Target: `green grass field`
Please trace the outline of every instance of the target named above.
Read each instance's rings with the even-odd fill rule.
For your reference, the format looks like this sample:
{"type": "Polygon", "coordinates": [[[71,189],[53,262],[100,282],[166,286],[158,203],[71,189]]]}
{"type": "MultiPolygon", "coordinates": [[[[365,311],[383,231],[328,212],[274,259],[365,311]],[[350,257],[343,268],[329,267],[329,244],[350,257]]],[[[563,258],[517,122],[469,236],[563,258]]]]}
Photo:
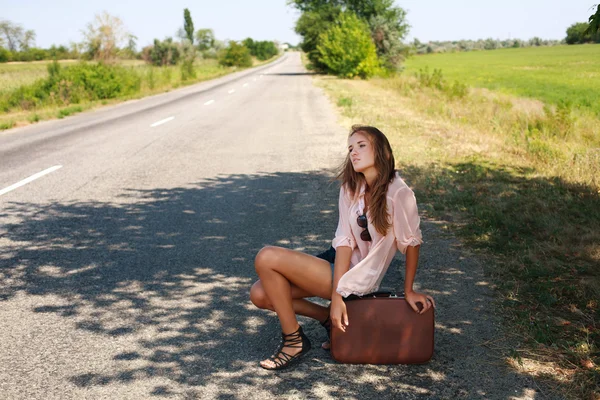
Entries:
{"type": "Polygon", "coordinates": [[[535,98],[551,104],[557,104],[562,101],[570,101],[573,107],[588,109],[600,117],[600,44],[504,49],[485,51],[452,53],[415,56],[407,60],[405,65],[407,74],[413,74],[428,66],[430,72],[434,69],[441,69],[444,77],[451,81],[456,80],[474,87],[481,87],[519,96],[535,98]]]}

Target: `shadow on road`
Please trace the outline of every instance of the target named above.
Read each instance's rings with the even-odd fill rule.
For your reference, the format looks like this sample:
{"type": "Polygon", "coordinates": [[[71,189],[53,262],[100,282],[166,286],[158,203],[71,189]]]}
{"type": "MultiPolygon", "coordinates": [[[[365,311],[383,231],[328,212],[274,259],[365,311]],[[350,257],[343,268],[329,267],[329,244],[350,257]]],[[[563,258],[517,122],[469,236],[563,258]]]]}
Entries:
{"type": "MultiPolygon", "coordinates": [[[[118,370],[72,375],[69,382],[81,388],[119,383],[133,383],[137,380],[158,377],[168,379],[173,385],[155,386],[153,395],[183,394],[190,397],[234,398],[244,393],[269,397],[303,395],[317,397],[349,398],[480,397],[484,387],[474,387],[452,375],[454,357],[469,349],[452,348],[473,323],[469,319],[457,320],[442,314],[436,340],[449,347],[429,364],[418,366],[361,366],[339,365],[318,345],[326,336],[317,321],[301,320],[315,348],[304,362],[289,373],[275,374],[259,369],[257,362],[271,354],[279,343],[279,327],[274,314],[255,308],[248,300],[248,288],[257,279],[252,258],[263,245],[275,244],[316,254],[329,246],[337,221],[337,184],[330,184],[328,171],[318,172],[223,176],[195,183],[187,188],[126,191],[117,203],[92,202],[50,205],[40,213],[34,204],[7,203],[4,213],[23,216],[24,222],[6,227],[10,246],[1,250],[1,267],[0,305],[20,293],[31,296],[55,295],[63,299],[62,303],[37,307],[34,312],[58,315],[75,322],[78,329],[113,338],[134,335],[133,347],[113,353],[107,350],[107,357],[120,361],[118,370]]],[[[462,277],[449,271],[444,279],[432,284],[438,304],[442,305],[454,295],[462,277]]],[[[399,277],[397,263],[391,267],[386,286],[397,286],[399,277]]]]}

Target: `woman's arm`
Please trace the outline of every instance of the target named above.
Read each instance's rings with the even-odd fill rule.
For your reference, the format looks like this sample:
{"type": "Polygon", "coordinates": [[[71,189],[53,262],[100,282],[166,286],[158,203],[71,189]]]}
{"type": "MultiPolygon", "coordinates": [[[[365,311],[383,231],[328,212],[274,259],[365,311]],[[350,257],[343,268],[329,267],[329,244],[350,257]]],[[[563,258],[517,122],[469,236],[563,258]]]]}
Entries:
{"type": "Polygon", "coordinates": [[[340,278],[349,270],[350,266],[351,255],[353,250],[349,247],[345,246],[339,246],[336,250],[336,254],[334,266],[334,272],[332,290],[332,300],[336,296],[343,297],[337,292],[337,288],[340,278]]]}
{"type": "Polygon", "coordinates": [[[420,247],[420,245],[416,246],[408,246],[406,249],[406,262],[405,285],[405,298],[413,310],[421,314],[425,313],[432,305],[435,309],[435,304],[434,300],[431,296],[416,292],[413,289],[413,284],[416,273],[418,262],[420,247]],[[416,303],[421,303],[423,307],[419,312],[416,303]]]}
{"type": "Polygon", "coordinates": [[[336,254],[334,266],[334,272],[332,288],[330,313],[330,317],[332,321],[332,325],[344,331],[346,327],[349,323],[345,304],[341,295],[337,292],[337,288],[340,278],[349,270],[350,266],[351,257],[353,249],[351,247],[343,246],[338,246],[336,250],[336,254]]]}
{"type": "Polygon", "coordinates": [[[416,273],[418,263],[419,255],[420,245],[418,246],[408,246],[406,250],[406,265],[405,282],[404,289],[405,293],[413,292],[413,284],[416,273]]]}

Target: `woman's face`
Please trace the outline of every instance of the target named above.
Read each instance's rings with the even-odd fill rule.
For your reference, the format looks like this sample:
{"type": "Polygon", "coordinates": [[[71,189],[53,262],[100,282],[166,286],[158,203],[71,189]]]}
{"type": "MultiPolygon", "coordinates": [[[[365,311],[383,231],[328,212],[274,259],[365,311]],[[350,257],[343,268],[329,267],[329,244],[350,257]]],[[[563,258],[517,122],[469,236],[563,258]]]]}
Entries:
{"type": "Polygon", "coordinates": [[[354,170],[359,173],[364,173],[372,168],[375,169],[375,160],[373,147],[367,135],[362,132],[358,131],[351,136],[348,140],[348,144],[349,154],[354,170]]]}

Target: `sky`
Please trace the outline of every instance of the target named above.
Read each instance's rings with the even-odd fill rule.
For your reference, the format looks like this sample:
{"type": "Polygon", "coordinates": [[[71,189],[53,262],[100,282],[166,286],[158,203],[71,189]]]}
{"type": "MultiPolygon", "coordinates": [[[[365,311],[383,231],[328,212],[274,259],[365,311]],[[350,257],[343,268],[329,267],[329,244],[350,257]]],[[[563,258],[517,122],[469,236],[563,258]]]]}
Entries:
{"type": "MultiPolygon", "coordinates": [[[[175,37],[179,28],[183,26],[183,8],[189,8],[196,29],[209,28],[214,30],[216,38],[222,40],[241,40],[248,37],[258,40],[275,40],[297,44],[302,39],[294,31],[294,25],[300,13],[287,4],[286,0],[171,0],[167,1],[145,0],[88,0],[84,1],[60,0],[0,0],[0,20],[10,20],[36,32],[36,46],[46,48],[54,44],[65,44],[82,41],[83,36],[81,32],[97,13],[105,11],[120,18],[129,32],[138,37],[138,49],[153,42],[154,38],[175,37]]],[[[489,37],[497,39],[517,38],[526,39],[536,36],[546,39],[563,39],[566,35],[566,28],[574,22],[584,22],[593,13],[591,7],[600,0],[506,0],[502,1],[480,0],[397,0],[395,4],[407,10],[407,21],[412,26],[406,41],[417,38],[421,41],[437,40],[484,39],[489,37]]]]}

